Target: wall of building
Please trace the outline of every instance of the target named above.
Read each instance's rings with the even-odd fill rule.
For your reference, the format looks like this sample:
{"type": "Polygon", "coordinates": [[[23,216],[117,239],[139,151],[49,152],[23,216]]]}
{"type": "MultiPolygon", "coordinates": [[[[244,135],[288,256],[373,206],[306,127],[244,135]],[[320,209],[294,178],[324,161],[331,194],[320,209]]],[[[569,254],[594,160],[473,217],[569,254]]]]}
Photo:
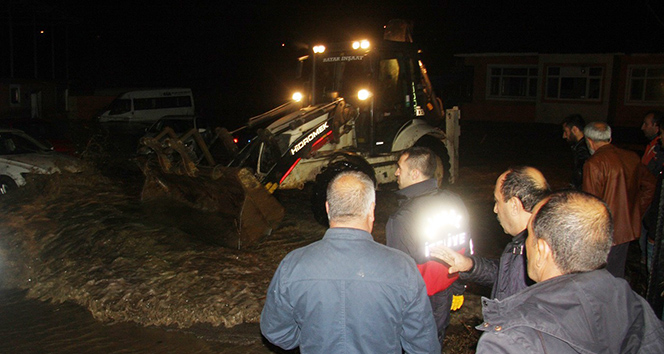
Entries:
{"type": "Polygon", "coordinates": [[[506,56],[498,54],[494,56],[489,55],[485,56],[468,56],[465,60],[465,65],[473,66],[474,68],[472,101],[460,104],[463,119],[474,120],[506,121],[515,122],[532,122],[536,121],[536,110],[535,101],[519,100],[496,100],[487,98],[487,72],[488,66],[494,64],[533,65],[537,64],[538,59],[537,55],[506,56]]]}
{"type": "Polygon", "coordinates": [[[642,55],[637,54],[620,57],[618,63],[619,72],[616,76],[616,85],[614,117],[614,125],[629,126],[641,126],[644,116],[648,111],[655,110],[659,110],[664,111],[664,104],[629,103],[627,99],[627,91],[629,87],[628,77],[630,66],[637,65],[659,65],[664,66],[664,54],[654,54],[642,55]]]}
{"type": "Polygon", "coordinates": [[[525,53],[521,54],[500,53],[496,54],[463,54],[464,64],[473,68],[472,87],[472,101],[460,104],[463,119],[470,120],[551,123],[557,124],[566,116],[572,114],[580,114],[588,121],[601,120],[615,126],[640,126],[645,113],[653,109],[664,110],[664,105],[657,103],[628,103],[629,77],[630,67],[636,65],[655,65],[664,67],[664,54],[625,55],[620,53],[598,54],[547,54],[525,53]],[[595,100],[559,99],[546,99],[546,89],[547,71],[550,66],[556,66],[570,70],[583,70],[585,66],[603,67],[600,98],[595,100]],[[487,86],[488,68],[492,65],[508,66],[529,65],[538,65],[538,82],[537,95],[530,99],[496,99],[487,97],[487,86]]]}
{"type": "Polygon", "coordinates": [[[539,57],[539,72],[540,88],[537,99],[537,121],[544,123],[560,123],[563,118],[571,114],[580,114],[587,122],[594,121],[606,121],[609,116],[610,98],[612,87],[614,56],[613,54],[541,54],[539,57]],[[579,100],[554,100],[545,98],[546,71],[549,66],[557,66],[573,68],[588,66],[600,66],[604,67],[603,74],[601,98],[598,102],[579,100]]]}
{"type": "Polygon", "coordinates": [[[41,101],[40,118],[51,117],[58,117],[64,114],[65,107],[64,102],[63,88],[54,82],[20,79],[0,80],[0,119],[9,119],[32,118],[32,93],[41,92],[41,101]],[[12,104],[10,98],[11,88],[17,86],[20,88],[20,101],[16,104],[12,104]]]}

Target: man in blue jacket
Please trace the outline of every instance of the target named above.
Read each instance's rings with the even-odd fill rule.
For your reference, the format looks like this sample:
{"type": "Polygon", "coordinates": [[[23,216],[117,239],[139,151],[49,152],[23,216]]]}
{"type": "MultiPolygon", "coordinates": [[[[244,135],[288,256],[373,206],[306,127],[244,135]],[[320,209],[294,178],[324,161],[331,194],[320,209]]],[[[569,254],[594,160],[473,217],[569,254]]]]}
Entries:
{"type": "Polygon", "coordinates": [[[270,342],[284,349],[300,348],[300,353],[388,353],[401,354],[403,350],[408,353],[440,354],[441,350],[431,308],[424,283],[412,259],[402,252],[385,246],[374,241],[371,234],[374,221],[375,193],[372,181],[359,171],[339,173],[328,186],[326,206],[330,225],[322,240],[291,252],[282,260],[270,284],[260,323],[262,333],[270,342]]]}
{"type": "Polygon", "coordinates": [[[536,206],[528,226],[528,237],[526,241],[528,274],[537,283],[518,293],[501,301],[483,298],[484,323],[476,328],[485,331],[478,344],[476,353],[664,353],[664,328],[646,301],[632,290],[625,280],[613,276],[604,268],[613,240],[613,225],[610,211],[606,204],[598,198],[586,193],[577,191],[562,191],[551,195],[536,206]]]}

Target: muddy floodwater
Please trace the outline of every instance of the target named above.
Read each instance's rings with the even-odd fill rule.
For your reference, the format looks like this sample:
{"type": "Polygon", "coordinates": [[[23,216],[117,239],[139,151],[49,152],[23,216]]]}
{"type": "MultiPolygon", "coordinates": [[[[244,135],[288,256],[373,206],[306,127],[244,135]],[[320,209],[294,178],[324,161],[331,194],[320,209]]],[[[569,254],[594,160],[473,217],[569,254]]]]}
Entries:
{"type": "MultiPolygon", "coordinates": [[[[31,177],[28,186],[0,199],[0,353],[268,353],[280,351],[264,343],[260,335],[258,324],[268,284],[281,259],[290,251],[320,239],[326,229],[315,222],[310,208],[309,191],[277,191],[276,196],[287,211],[279,227],[255,246],[241,249],[221,247],[217,241],[229,232],[227,222],[164,201],[140,202],[139,194],[142,178],[139,170],[116,161],[102,169],[94,165],[82,174],[31,177]]],[[[493,213],[493,185],[498,175],[510,165],[529,164],[541,169],[554,189],[566,186],[572,157],[556,126],[531,125],[462,123],[460,178],[451,188],[463,197],[471,213],[476,254],[496,257],[509,239],[502,231],[493,213]]],[[[489,290],[469,284],[465,306],[454,314],[446,342],[446,353],[471,353],[479,334],[472,328],[481,321],[479,298],[489,290]]],[[[394,186],[384,186],[378,192],[375,240],[385,243],[384,224],[396,206],[393,196],[394,186]]]]}

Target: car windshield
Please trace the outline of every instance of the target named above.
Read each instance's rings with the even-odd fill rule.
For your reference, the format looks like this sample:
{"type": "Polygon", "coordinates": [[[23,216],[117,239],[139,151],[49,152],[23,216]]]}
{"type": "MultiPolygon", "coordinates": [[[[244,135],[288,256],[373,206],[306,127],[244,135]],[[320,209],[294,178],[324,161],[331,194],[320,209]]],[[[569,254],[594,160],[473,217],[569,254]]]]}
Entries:
{"type": "Polygon", "coordinates": [[[30,153],[50,151],[51,150],[42,145],[35,140],[26,135],[12,132],[0,132],[0,155],[12,155],[30,153]]]}

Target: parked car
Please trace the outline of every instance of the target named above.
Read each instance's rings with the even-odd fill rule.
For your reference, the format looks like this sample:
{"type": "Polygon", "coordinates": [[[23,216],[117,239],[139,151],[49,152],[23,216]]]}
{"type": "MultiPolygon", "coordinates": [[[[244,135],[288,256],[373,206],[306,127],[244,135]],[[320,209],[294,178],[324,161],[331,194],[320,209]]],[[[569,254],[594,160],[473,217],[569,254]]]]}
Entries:
{"type": "Polygon", "coordinates": [[[5,194],[10,190],[26,185],[25,175],[30,173],[45,174],[50,174],[64,171],[71,172],[81,172],[83,165],[81,160],[75,157],[65,154],[53,151],[52,147],[47,146],[24,132],[20,130],[12,129],[0,129],[0,194],[5,194]]]}
{"type": "Polygon", "coordinates": [[[78,155],[76,146],[71,136],[69,122],[65,121],[54,121],[32,118],[20,118],[18,119],[6,119],[0,120],[0,128],[21,130],[39,141],[44,145],[48,147],[52,146],[54,151],[56,151],[76,156],[78,155]]]}

